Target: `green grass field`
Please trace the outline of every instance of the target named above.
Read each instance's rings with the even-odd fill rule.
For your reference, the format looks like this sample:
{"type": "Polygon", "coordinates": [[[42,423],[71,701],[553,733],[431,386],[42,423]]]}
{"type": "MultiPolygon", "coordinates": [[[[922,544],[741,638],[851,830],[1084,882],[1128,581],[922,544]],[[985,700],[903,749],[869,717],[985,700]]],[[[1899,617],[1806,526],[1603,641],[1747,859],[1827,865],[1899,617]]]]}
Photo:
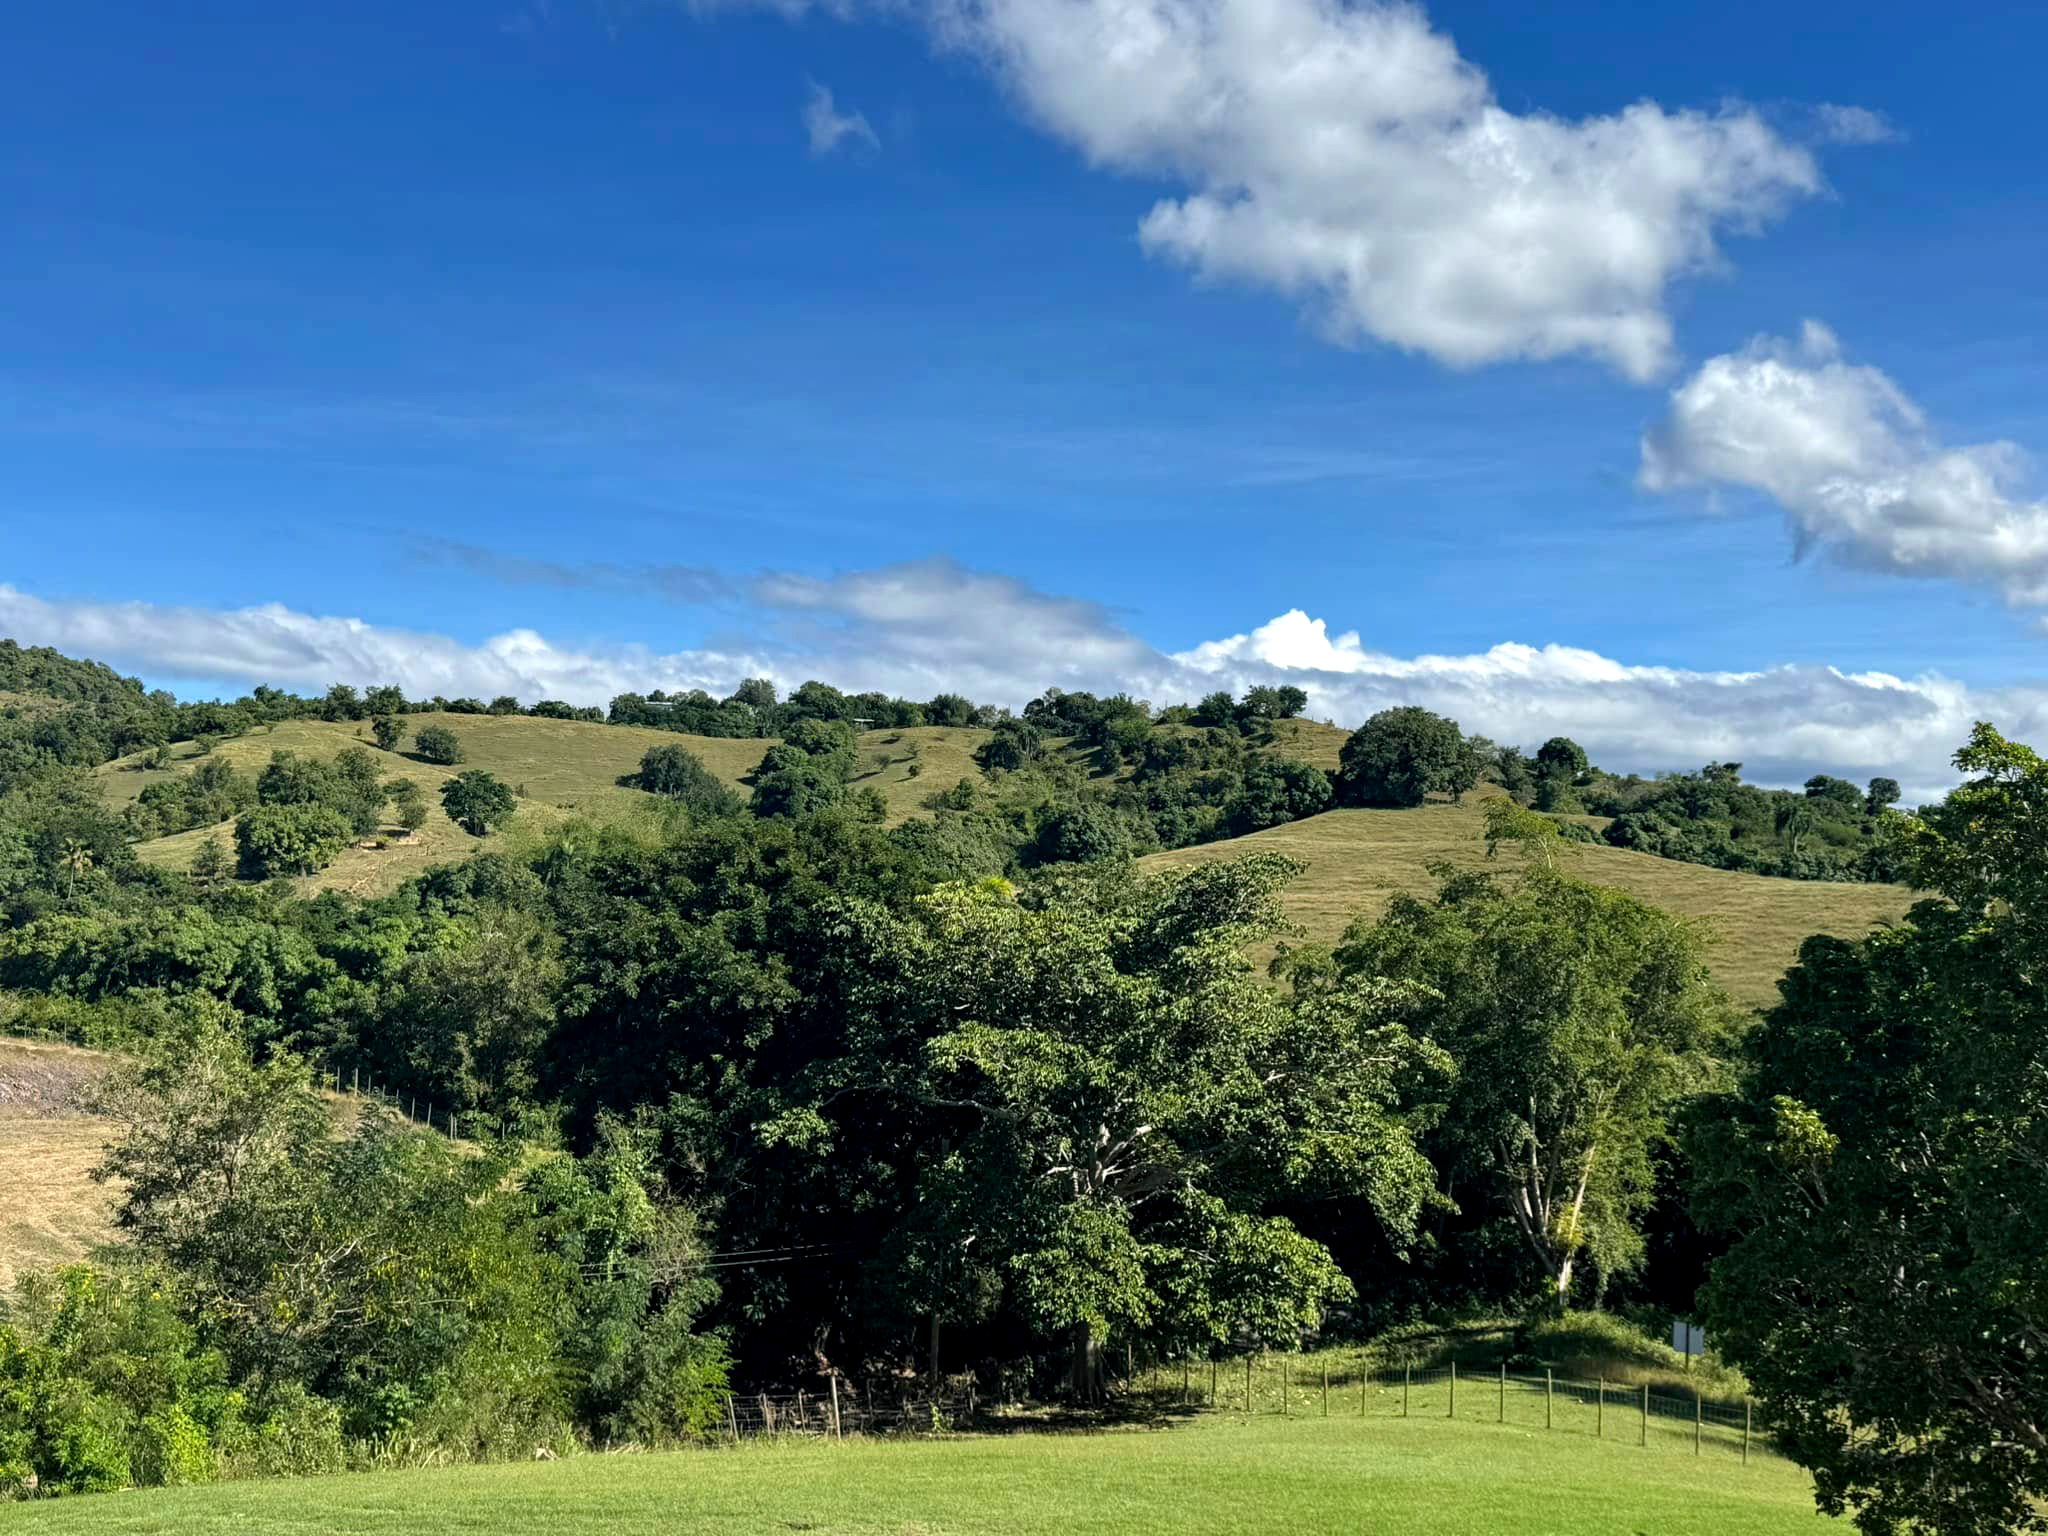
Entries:
{"type": "MultiPolygon", "coordinates": [[[[1775,983],[1795,957],[1800,941],[1816,932],[1851,937],[1906,914],[1913,894],[1896,886],[1785,880],[1720,870],[1600,845],[1567,845],[1567,866],[1581,878],[1627,891],[1645,901],[1706,923],[1715,938],[1711,961],[1717,978],[1740,1003],[1761,1007],[1775,1001],[1775,983]]],[[[1414,810],[1340,810],[1240,838],[1154,855],[1141,862],[1148,868],[1175,868],[1261,851],[1291,854],[1309,867],[1285,895],[1289,913],[1314,941],[1333,942],[1354,917],[1377,915],[1395,893],[1427,894],[1437,885],[1427,866],[1438,861],[1469,868],[1486,867],[1482,796],[1474,794],[1462,804],[1434,803],[1414,810]]],[[[1519,853],[1504,850],[1497,865],[1518,868],[1519,853]]]]}
{"type": "Polygon", "coordinates": [[[1528,1428],[1424,1419],[1256,1418],[1218,1414],[1163,1429],[1079,1433],[1022,1433],[933,1441],[759,1442],[728,1450],[570,1459],[494,1467],[434,1469],[135,1492],[0,1509],[0,1526],[59,1536],[149,1532],[177,1536],[241,1533],[353,1533],[404,1536],[420,1533],[545,1531],[550,1536],[613,1536],[683,1532],[720,1536],[796,1530],[840,1536],[1266,1536],[1284,1532],[1385,1532],[1392,1536],[1572,1536],[1638,1532],[1664,1536],[1769,1536],[1817,1529],[1807,1477],[1769,1456],[1741,1463],[1528,1428]]]}

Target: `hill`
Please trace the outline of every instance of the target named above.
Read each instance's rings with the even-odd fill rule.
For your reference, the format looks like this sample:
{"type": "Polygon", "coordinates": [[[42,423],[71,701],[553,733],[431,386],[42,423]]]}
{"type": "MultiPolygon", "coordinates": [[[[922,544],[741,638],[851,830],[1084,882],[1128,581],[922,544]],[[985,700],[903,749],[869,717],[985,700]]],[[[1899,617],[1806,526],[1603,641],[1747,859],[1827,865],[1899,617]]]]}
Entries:
{"type": "Polygon", "coordinates": [[[1665,1536],[1786,1536],[1819,1528],[1806,1474],[1771,1456],[1739,1463],[1723,1449],[1696,1460],[1688,1448],[1640,1448],[1628,1441],[1437,1417],[1306,1417],[1211,1415],[1150,1433],[976,1435],[930,1440],[771,1441],[720,1452],[585,1457],[485,1467],[443,1468],[152,1490],[147,1496],[66,1498],[37,1511],[42,1536],[346,1531],[374,1536],[544,1528],[558,1536],[620,1536],[681,1530],[715,1535],[799,1530],[841,1536],[1218,1536],[1271,1531],[1414,1531],[1423,1536],[1480,1536],[1510,1529],[1531,1536],[1646,1530],[1665,1536]]]}
{"type": "MultiPolygon", "coordinates": [[[[1621,889],[1667,910],[1704,921],[1714,933],[1713,968],[1718,981],[1741,1003],[1762,1007],[1776,1000],[1775,983],[1794,958],[1800,941],[1816,932],[1851,937],[1905,915],[1915,895],[1899,886],[1790,880],[1721,870],[1606,846],[1573,844],[1566,855],[1574,871],[1587,880],[1621,889]]],[[[1286,853],[1309,866],[1287,894],[1288,911],[1314,941],[1334,942],[1354,917],[1378,915],[1395,893],[1427,894],[1437,886],[1428,866],[1441,861],[1465,868],[1486,867],[1482,795],[1473,795],[1462,804],[1434,803],[1411,810],[1338,810],[1244,837],[1148,856],[1145,868],[1176,868],[1254,852],[1286,853]]],[[[1504,850],[1500,857],[1512,867],[1520,855],[1504,850]]]]}
{"type": "MultiPolygon", "coordinates": [[[[578,816],[606,822],[630,820],[655,810],[652,798],[617,781],[635,772],[649,747],[679,744],[697,755],[713,773],[738,792],[772,739],[701,737],[646,728],[516,715],[499,716],[429,712],[405,716],[409,732],[436,725],[454,731],[464,747],[463,767],[487,770],[521,794],[520,812],[506,835],[516,847],[578,816]]],[[[919,814],[922,798],[974,771],[972,752],[988,732],[967,728],[923,727],[869,731],[858,739],[862,768],[854,782],[882,792],[892,824],[919,814]]],[[[397,753],[380,752],[370,740],[366,723],[290,719],[217,744],[213,754],[253,776],[281,749],[323,761],[352,746],[372,751],[386,774],[414,779],[433,803],[440,786],[458,770],[422,762],[409,755],[410,735],[397,753]]],[[[506,842],[473,839],[439,813],[437,805],[425,827],[410,839],[391,839],[385,848],[351,847],[323,872],[299,883],[308,891],[334,889],[367,896],[386,892],[425,870],[506,842]]],[[[189,774],[203,756],[195,743],[174,745],[168,769],[149,769],[141,752],[108,763],[96,770],[108,802],[118,808],[134,801],[145,786],[164,777],[189,774]]],[[[231,823],[149,840],[136,846],[141,859],[166,867],[184,867],[208,836],[231,841],[231,823]]]]}

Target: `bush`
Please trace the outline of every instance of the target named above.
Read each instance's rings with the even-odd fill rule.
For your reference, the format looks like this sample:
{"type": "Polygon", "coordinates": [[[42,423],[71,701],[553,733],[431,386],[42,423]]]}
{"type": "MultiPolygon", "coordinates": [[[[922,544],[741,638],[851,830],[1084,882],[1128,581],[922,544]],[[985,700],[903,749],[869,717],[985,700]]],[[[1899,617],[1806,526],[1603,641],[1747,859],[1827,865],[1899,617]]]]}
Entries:
{"type": "Polygon", "coordinates": [[[516,808],[516,799],[511,790],[489,773],[481,770],[467,770],[444,784],[441,791],[443,808],[449,817],[474,836],[482,837],[511,817],[516,808]]]}
{"type": "Polygon", "coordinates": [[[459,740],[453,731],[445,727],[427,725],[414,733],[414,755],[422,761],[447,766],[458,764],[464,761],[464,754],[459,740]]]}

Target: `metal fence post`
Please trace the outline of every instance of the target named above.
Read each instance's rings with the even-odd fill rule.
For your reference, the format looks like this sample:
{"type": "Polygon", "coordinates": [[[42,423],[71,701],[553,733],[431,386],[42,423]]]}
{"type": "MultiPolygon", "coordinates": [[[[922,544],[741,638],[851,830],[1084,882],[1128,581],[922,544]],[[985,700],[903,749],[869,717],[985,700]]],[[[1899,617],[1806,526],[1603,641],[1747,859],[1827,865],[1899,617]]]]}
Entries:
{"type": "Polygon", "coordinates": [[[1290,1382],[1289,1361],[1283,1356],[1281,1372],[1282,1376],[1281,1412],[1284,1417],[1290,1413],[1289,1397],[1290,1393],[1290,1382]]]}
{"type": "Polygon", "coordinates": [[[1546,1368],[1545,1375],[1546,1398],[1545,1403],[1545,1426],[1547,1430],[1553,1427],[1553,1410],[1554,1392],[1552,1372],[1551,1368],[1546,1368]]]}
{"type": "Polygon", "coordinates": [[[1499,1368],[1498,1403],[1497,1422],[1505,1424],[1505,1397],[1507,1377],[1507,1366],[1504,1358],[1499,1368]]]}
{"type": "Polygon", "coordinates": [[[1695,1453],[1698,1457],[1702,1452],[1703,1426],[1703,1405],[1700,1391],[1696,1385],[1695,1392],[1695,1453]]]}
{"type": "Polygon", "coordinates": [[[1402,1391],[1402,1416],[1405,1420],[1409,1415],[1409,1396],[1412,1377],[1412,1366],[1404,1366],[1404,1371],[1402,1391]]]}
{"type": "Polygon", "coordinates": [[[1596,1412],[1596,1438],[1604,1438],[1604,1410],[1606,1391],[1604,1375],[1599,1378],[1596,1412]]]}
{"type": "Polygon", "coordinates": [[[1183,1383],[1181,1397],[1183,1407],[1188,1406],[1191,1400],[1191,1362],[1184,1357],[1183,1364],[1183,1383]]]}
{"type": "Polygon", "coordinates": [[[1369,1365],[1363,1368],[1362,1374],[1360,1415],[1364,1418],[1367,1414],[1371,1390],[1372,1372],[1369,1365]]]}
{"type": "Polygon", "coordinates": [[[1248,1354],[1246,1358],[1246,1376],[1245,1395],[1246,1411],[1248,1415],[1253,1411],[1253,1361],[1252,1356],[1248,1354]]]}
{"type": "Polygon", "coordinates": [[[1639,1446],[1647,1447],[1647,1436],[1650,1390],[1647,1382],[1642,1386],[1641,1401],[1641,1419],[1639,1439],[1639,1446]]]}
{"type": "Polygon", "coordinates": [[[1447,1418],[1455,1419],[1455,1391],[1457,1383],[1457,1366],[1455,1360],[1450,1362],[1449,1383],[1449,1402],[1447,1418]]]}
{"type": "Polygon", "coordinates": [[[839,1401],[838,1378],[836,1372],[830,1377],[833,1433],[835,1438],[843,1438],[839,1401]]]}
{"type": "Polygon", "coordinates": [[[1329,1415],[1329,1371],[1327,1361],[1322,1366],[1322,1416],[1326,1419],[1329,1415]]]}
{"type": "Polygon", "coordinates": [[[1745,1465],[1748,1457],[1751,1429],[1751,1407],[1750,1400],[1745,1396],[1744,1407],[1744,1420],[1742,1446],[1742,1459],[1745,1465]]]}

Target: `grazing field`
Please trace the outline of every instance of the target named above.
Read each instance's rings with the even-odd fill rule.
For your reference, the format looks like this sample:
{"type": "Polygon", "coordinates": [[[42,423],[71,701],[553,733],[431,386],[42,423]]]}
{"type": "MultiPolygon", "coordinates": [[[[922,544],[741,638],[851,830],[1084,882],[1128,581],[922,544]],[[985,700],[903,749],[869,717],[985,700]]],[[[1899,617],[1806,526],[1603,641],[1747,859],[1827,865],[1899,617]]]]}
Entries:
{"type": "Polygon", "coordinates": [[[90,1180],[89,1171],[100,1159],[107,1124],[82,1111],[81,1097],[105,1069],[105,1057],[58,1044],[0,1039],[0,1294],[12,1288],[19,1271],[82,1258],[91,1247],[111,1236],[108,1189],[90,1180]]]}
{"type": "MultiPolygon", "coordinates": [[[[1851,938],[1906,914],[1914,894],[1897,886],[1786,880],[1720,870],[1600,845],[1566,845],[1566,864],[1583,879],[1623,889],[1647,902],[1704,922],[1713,934],[1712,969],[1723,986],[1743,1005],[1764,1006],[1776,1001],[1775,984],[1806,937],[1820,932],[1851,938]]],[[[1356,916],[1377,916],[1396,893],[1427,894],[1437,886],[1428,866],[1439,861],[1473,869],[1487,866],[1481,795],[1460,804],[1436,803],[1411,810],[1339,810],[1244,837],[1150,856],[1142,862],[1149,868],[1176,868],[1262,851],[1289,854],[1309,866],[1286,897],[1289,913],[1314,941],[1332,942],[1356,916]]],[[[1496,864],[1518,868],[1520,854],[1504,849],[1496,864]]]]}
{"type": "Polygon", "coordinates": [[[1270,1536],[1275,1532],[1385,1532],[1392,1536],[1565,1536],[1643,1532],[1664,1536],[1775,1536],[1818,1529],[1808,1478],[1786,1462],[1757,1456],[1745,1466],[1516,1427],[1429,1420],[1258,1418],[1218,1415],[1164,1429],[1081,1433],[1024,1433],[929,1441],[754,1443],[736,1449],[338,1476],[297,1482],[241,1483],[87,1497],[0,1513],[0,1523],[50,1536],[315,1532],[371,1536],[545,1530],[552,1536],[636,1536],[679,1531],[719,1536],[791,1531],[848,1536],[1270,1536]]]}
{"type": "MultiPolygon", "coordinates": [[[[451,770],[410,756],[411,734],[394,754],[376,749],[363,722],[287,721],[216,745],[214,754],[253,776],[281,749],[324,760],[353,745],[374,753],[387,776],[412,778],[428,795],[431,811],[427,824],[410,838],[387,836],[385,848],[351,847],[318,874],[296,882],[304,891],[339,890],[366,896],[383,894],[434,866],[460,860],[488,847],[517,848],[577,817],[612,823],[656,816],[654,799],[618,781],[635,772],[649,747],[681,744],[737,792],[773,741],[693,736],[642,728],[532,717],[427,713],[404,716],[409,732],[437,724],[454,731],[464,748],[464,762],[451,770]],[[444,781],[467,767],[486,770],[522,794],[518,813],[509,827],[489,840],[475,840],[441,814],[435,797],[444,781]]],[[[855,782],[882,792],[891,824],[921,814],[921,800],[973,771],[972,751],[989,733],[973,729],[930,727],[866,732],[859,739],[861,768],[855,782]]],[[[179,743],[168,769],[145,769],[134,755],[97,770],[110,804],[126,805],[156,778],[190,773],[201,757],[193,743],[179,743]]],[[[152,839],[136,846],[139,858],[162,867],[183,868],[209,836],[232,846],[231,822],[152,839]]]]}

